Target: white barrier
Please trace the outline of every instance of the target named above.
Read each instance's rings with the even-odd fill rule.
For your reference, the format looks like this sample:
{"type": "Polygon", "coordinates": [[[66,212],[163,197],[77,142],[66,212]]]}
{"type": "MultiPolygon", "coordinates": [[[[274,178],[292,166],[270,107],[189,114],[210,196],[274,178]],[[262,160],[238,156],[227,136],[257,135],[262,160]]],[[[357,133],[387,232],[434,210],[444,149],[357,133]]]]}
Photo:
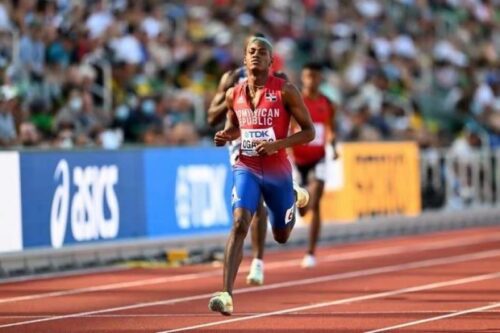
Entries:
{"type": "Polygon", "coordinates": [[[499,169],[500,159],[500,151],[482,150],[468,152],[464,154],[458,154],[451,151],[439,150],[430,150],[421,152],[421,178],[423,197],[423,209],[431,208],[462,209],[469,207],[492,206],[500,204],[500,173],[499,169]]]}

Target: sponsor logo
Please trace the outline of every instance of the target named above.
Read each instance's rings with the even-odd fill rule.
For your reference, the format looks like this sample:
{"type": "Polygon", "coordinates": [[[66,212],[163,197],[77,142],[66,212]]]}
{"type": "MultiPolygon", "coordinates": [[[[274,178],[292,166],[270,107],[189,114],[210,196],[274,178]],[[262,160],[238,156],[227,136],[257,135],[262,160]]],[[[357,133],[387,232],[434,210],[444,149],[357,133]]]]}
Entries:
{"type": "Polygon", "coordinates": [[[241,199],[238,195],[235,187],[233,187],[232,194],[232,205],[233,205],[238,202],[242,200],[241,199]]]}
{"type": "Polygon", "coordinates": [[[181,166],[177,169],[176,188],[175,192],[176,203],[175,207],[178,226],[182,229],[199,228],[205,228],[228,225],[230,223],[226,203],[224,199],[224,191],[228,170],[225,165],[190,165],[186,166],[181,166]]]}
{"type": "Polygon", "coordinates": [[[54,248],[59,248],[63,246],[69,217],[71,222],[71,232],[74,239],[79,242],[100,239],[111,239],[117,236],[119,229],[120,210],[115,188],[119,180],[119,171],[117,165],[93,166],[82,167],[76,166],[71,172],[67,161],[63,159],[58,164],[54,173],[54,178],[59,183],[54,193],[51,208],[50,225],[51,243],[54,248]],[[71,180],[76,188],[75,193],[71,192],[71,180]]]}
{"type": "Polygon", "coordinates": [[[292,223],[290,222],[294,221],[295,213],[296,209],[295,208],[295,204],[294,204],[288,209],[287,210],[285,216],[285,224],[292,223]]]}
{"type": "Polygon", "coordinates": [[[261,142],[271,142],[276,141],[276,137],[273,128],[266,128],[262,129],[241,129],[242,133],[241,150],[243,155],[250,156],[256,156],[258,155],[255,149],[261,142]]]}
{"type": "Polygon", "coordinates": [[[246,101],[244,97],[242,96],[244,95],[240,95],[238,99],[236,101],[237,104],[244,104],[246,101]]]}

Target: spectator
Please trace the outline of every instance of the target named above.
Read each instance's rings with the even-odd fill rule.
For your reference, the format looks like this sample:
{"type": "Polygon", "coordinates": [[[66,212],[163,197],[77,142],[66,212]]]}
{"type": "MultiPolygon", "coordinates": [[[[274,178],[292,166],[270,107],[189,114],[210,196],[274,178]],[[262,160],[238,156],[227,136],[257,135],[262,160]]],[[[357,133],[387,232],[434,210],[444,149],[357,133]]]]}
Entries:
{"type": "Polygon", "coordinates": [[[11,24],[8,11],[6,6],[4,3],[0,3],[0,30],[7,30],[11,29],[11,24]]]}
{"type": "Polygon", "coordinates": [[[85,96],[84,92],[77,88],[73,88],[69,93],[67,104],[62,107],[57,113],[54,122],[54,126],[57,133],[62,129],[72,129],[75,139],[80,140],[75,143],[80,143],[83,145],[87,145],[90,133],[100,125],[99,121],[95,115],[91,106],[85,96]]]}
{"type": "Polygon", "coordinates": [[[28,32],[21,37],[20,44],[20,54],[19,54],[21,63],[35,81],[41,81],[43,77],[45,65],[45,44],[42,39],[43,33],[43,28],[42,24],[38,19],[34,18],[28,25],[28,32]]]}
{"type": "Polygon", "coordinates": [[[117,38],[116,40],[112,41],[112,47],[115,54],[115,58],[119,61],[122,61],[128,64],[138,65],[139,64],[144,64],[146,60],[146,56],[144,51],[144,47],[141,43],[141,33],[134,25],[129,25],[126,34],[122,37],[117,38]]]}
{"type": "Polygon", "coordinates": [[[340,139],[359,140],[416,140],[422,148],[450,146],[460,135],[465,122],[476,121],[485,137],[482,144],[500,145],[500,118],[498,110],[498,74],[500,47],[500,1],[421,0],[417,1],[345,0],[249,1],[215,2],[154,0],[145,2],[126,0],[60,1],[5,1],[0,4],[0,28],[17,29],[21,33],[19,59],[15,59],[11,42],[0,36],[0,68],[7,83],[16,85],[27,114],[18,133],[26,144],[55,145],[66,147],[79,144],[118,147],[121,129],[126,143],[169,144],[195,144],[207,134],[204,112],[215,91],[222,72],[241,65],[244,36],[255,31],[262,31],[276,45],[274,69],[284,70],[292,82],[297,82],[300,66],[312,57],[325,66],[326,80],[321,89],[339,105],[340,139]],[[67,91],[77,90],[82,102],[82,110],[75,112],[70,109],[78,104],[67,91]],[[41,110],[31,108],[32,100],[44,102],[41,110]],[[34,140],[36,128],[41,140],[34,140]]]}
{"type": "Polygon", "coordinates": [[[17,134],[13,112],[15,111],[13,109],[17,92],[14,87],[8,86],[2,86],[0,89],[0,147],[11,147],[17,143],[17,134]]]}
{"type": "Polygon", "coordinates": [[[94,39],[102,37],[108,28],[113,24],[114,18],[107,5],[107,0],[96,0],[93,6],[92,12],[86,21],[85,25],[89,32],[92,39],[94,39]]]}

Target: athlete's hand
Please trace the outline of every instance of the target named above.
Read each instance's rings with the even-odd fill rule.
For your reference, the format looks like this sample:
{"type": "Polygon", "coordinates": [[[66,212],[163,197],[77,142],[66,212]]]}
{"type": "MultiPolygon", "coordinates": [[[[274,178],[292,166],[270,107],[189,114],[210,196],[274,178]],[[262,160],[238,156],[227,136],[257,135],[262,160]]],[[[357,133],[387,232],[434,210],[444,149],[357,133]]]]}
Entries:
{"type": "Polygon", "coordinates": [[[265,156],[270,155],[276,153],[278,149],[276,145],[276,141],[272,142],[265,141],[261,141],[255,148],[255,151],[261,156],[265,156]]]}
{"type": "Polygon", "coordinates": [[[222,130],[223,131],[219,131],[215,134],[214,141],[217,147],[218,146],[223,146],[227,143],[225,142],[231,141],[231,137],[230,136],[226,131],[222,130]]]}

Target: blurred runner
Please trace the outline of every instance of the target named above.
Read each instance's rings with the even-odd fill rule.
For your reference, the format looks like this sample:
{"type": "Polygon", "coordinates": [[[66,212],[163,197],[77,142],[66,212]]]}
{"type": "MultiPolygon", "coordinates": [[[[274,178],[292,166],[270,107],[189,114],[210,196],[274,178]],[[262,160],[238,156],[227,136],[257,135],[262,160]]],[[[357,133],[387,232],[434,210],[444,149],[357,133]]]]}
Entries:
{"type": "MultiPolygon", "coordinates": [[[[315,252],[321,226],[320,204],[324,189],[325,179],[325,159],[326,153],[325,146],[329,141],[333,148],[333,158],[338,159],[335,141],[335,107],[328,98],[321,93],[319,89],[322,82],[322,66],[317,63],[308,63],[303,68],[301,73],[302,95],[305,103],[310,113],[315,129],[315,139],[306,144],[293,146],[293,156],[297,170],[300,176],[300,185],[306,187],[310,195],[309,205],[299,209],[300,215],[303,216],[310,210],[312,215],[311,220],[308,250],[302,262],[302,267],[307,268],[316,266],[315,252]]],[[[294,132],[301,129],[295,124],[292,124],[294,132]]]]}

